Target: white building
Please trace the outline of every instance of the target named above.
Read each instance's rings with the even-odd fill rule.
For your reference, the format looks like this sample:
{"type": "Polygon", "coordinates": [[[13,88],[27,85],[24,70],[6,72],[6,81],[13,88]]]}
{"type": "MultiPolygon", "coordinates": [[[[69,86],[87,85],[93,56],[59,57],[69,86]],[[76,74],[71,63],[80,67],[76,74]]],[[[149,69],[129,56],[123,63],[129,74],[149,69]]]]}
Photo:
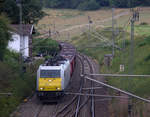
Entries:
{"type": "Polygon", "coordinates": [[[11,32],[12,36],[12,40],[10,42],[9,40],[8,47],[9,49],[16,52],[20,52],[20,39],[22,39],[24,44],[24,47],[21,48],[25,48],[23,50],[23,56],[26,57],[30,57],[32,54],[32,36],[34,28],[33,25],[28,24],[26,25],[22,25],[23,28],[21,29],[23,30],[22,35],[24,37],[20,38],[20,33],[21,35],[19,25],[11,25],[13,31],[11,32]]]}

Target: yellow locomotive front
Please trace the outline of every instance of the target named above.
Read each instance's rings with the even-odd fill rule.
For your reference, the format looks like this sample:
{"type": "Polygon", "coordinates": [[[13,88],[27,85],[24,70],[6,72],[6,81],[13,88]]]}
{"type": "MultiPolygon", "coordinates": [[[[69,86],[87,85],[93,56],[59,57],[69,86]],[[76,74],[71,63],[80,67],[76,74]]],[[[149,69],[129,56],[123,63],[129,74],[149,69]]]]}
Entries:
{"type": "Polygon", "coordinates": [[[70,73],[71,71],[70,64],[69,60],[65,60],[61,61],[58,61],[57,64],[51,65],[40,65],[38,70],[37,73],[37,88],[36,86],[37,95],[39,98],[40,99],[48,101],[52,101],[52,102],[56,100],[64,94],[64,91],[68,85],[70,80],[70,73]]]}
{"type": "Polygon", "coordinates": [[[60,70],[59,69],[57,70],[50,70],[52,69],[47,70],[43,69],[45,70],[40,70],[40,77],[38,81],[38,86],[39,84],[38,89],[40,91],[56,91],[61,90],[61,79],[62,81],[60,74],[60,70]]]}
{"type": "Polygon", "coordinates": [[[62,93],[63,86],[62,85],[61,67],[62,66],[40,66],[37,73],[37,86],[36,91],[37,89],[37,95],[40,99],[44,99],[44,100],[48,99],[52,100],[52,99],[61,95],[62,93]]]}

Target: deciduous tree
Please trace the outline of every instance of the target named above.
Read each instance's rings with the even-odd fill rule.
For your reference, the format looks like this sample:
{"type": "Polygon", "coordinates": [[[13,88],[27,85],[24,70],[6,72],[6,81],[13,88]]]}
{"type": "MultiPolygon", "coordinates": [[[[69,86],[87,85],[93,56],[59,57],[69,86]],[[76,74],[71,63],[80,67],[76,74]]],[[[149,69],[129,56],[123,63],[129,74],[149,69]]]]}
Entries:
{"type": "MultiPolygon", "coordinates": [[[[37,23],[44,15],[44,11],[43,13],[42,8],[41,1],[39,0],[21,0],[22,6],[22,11],[23,23],[26,24],[31,23],[29,24],[33,23],[37,23]]],[[[11,19],[12,23],[17,24],[15,23],[19,23],[19,6],[17,4],[16,0],[5,0],[2,7],[0,7],[0,11],[1,11],[7,14],[7,16],[11,19]]]]}
{"type": "Polygon", "coordinates": [[[8,42],[11,38],[11,36],[9,32],[10,30],[9,24],[9,20],[4,16],[2,16],[4,15],[0,16],[0,59],[2,62],[3,58],[3,57],[5,53],[6,47],[7,49],[8,42]]]}

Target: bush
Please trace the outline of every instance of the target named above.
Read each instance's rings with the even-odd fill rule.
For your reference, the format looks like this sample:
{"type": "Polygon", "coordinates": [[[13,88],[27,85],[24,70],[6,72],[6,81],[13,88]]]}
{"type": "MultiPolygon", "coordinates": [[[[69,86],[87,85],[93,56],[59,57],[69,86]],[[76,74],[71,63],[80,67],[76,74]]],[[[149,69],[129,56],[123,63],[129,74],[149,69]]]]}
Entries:
{"type": "Polygon", "coordinates": [[[142,41],[138,44],[138,47],[142,47],[146,45],[150,44],[150,37],[149,36],[147,37],[142,41]]]}
{"type": "Polygon", "coordinates": [[[146,42],[140,42],[142,43],[138,44],[138,47],[142,47],[146,45],[146,42]]]}
{"type": "Polygon", "coordinates": [[[36,72],[37,68],[41,62],[38,61],[31,66],[27,65],[26,64],[27,72],[25,73],[20,75],[20,71],[19,70],[20,66],[18,60],[18,54],[11,52],[7,50],[7,51],[4,58],[5,58],[3,62],[0,61],[0,86],[1,92],[8,93],[6,92],[10,92],[13,94],[10,96],[4,96],[0,98],[0,117],[8,117],[11,112],[14,111],[17,106],[21,101],[32,93],[35,89],[36,72]]]}
{"type": "Polygon", "coordinates": [[[97,0],[92,0],[88,1],[90,0],[85,0],[85,1],[79,4],[78,9],[83,10],[96,10],[100,8],[99,4],[95,1],[97,0]]]}
{"type": "Polygon", "coordinates": [[[146,22],[141,22],[140,25],[148,25],[148,23],[146,22]]]}
{"type": "Polygon", "coordinates": [[[2,62],[4,54],[8,44],[8,42],[11,38],[10,37],[10,32],[9,34],[10,29],[9,24],[9,20],[4,16],[0,16],[0,59],[2,62]]]}
{"type": "Polygon", "coordinates": [[[148,57],[145,57],[144,61],[146,61],[146,62],[150,60],[150,55],[146,56],[148,57]]]}
{"type": "Polygon", "coordinates": [[[150,44],[150,36],[147,37],[143,40],[146,42],[146,44],[150,44]]]}
{"type": "Polygon", "coordinates": [[[46,55],[45,56],[47,55],[52,56],[59,52],[59,47],[58,43],[54,40],[50,39],[36,39],[38,40],[34,40],[33,45],[35,45],[35,48],[33,48],[34,53],[46,55]]]}
{"type": "Polygon", "coordinates": [[[125,40],[125,46],[127,46],[131,43],[130,42],[129,40],[125,40]]]}

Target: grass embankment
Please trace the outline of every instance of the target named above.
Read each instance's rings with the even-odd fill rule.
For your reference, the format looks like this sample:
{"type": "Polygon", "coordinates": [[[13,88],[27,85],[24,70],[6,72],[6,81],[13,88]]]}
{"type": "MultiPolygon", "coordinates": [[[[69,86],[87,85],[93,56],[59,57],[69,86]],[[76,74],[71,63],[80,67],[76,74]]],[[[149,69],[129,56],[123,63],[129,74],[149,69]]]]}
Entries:
{"type": "MultiPolygon", "coordinates": [[[[111,54],[112,50],[111,46],[104,46],[104,41],[101,41],[100,38],[98,39],[93,36],[94,32],[90,35],[90,39],[88,38],[88,34],[84,33],[80,37],[76,37],[71,40],[71,43],[75,44],[79,51],[80,51],[92,57],[98,61],[101,66],[100,72],[103,73],[122,73],[127,74],[129,73],[130,55],[130,35],[128,30],[125,34],[126,39],[125,43],[125,47],[124,51],[116,49],[115,50],[115,56],[111,64],[112,64],[109,68],[104,65],[104,55],[107,54],[111,54]],[[121,63],[125,65],[125,70],[124,72],[120,72],[119,68],[121,63]]],[[[150,26],[146,25],[138,25],[136,26],[135,27],[135,31],[136,37],[135,35],[134,61],[134,74],[150,74],[150,36],[149,29],[150,31],[150,26]]],[[[113,79],[108,79],[108,83],[119,88],[126,90],[143,97],[149,97],[150,95],[149,88],[150,90],[150,79],[148,78],[111,78],[113,79]]],[[[111,42],[111,32],[107,32],[103,30],[99,31],[98,32],[98,33],[110,39],[111,42]]],[[[123,36],[120,36],[123,34],[118,34],[117,37],[116,42],[119,46],[121,48],[123,44],[122,43],[123,36]]]]}
{"type": "MultiPolygon", "coordinates": [[[[20,68],[19,59],[19,55],[16,53],[12,53],[14,52],[7,51],[5,54],[4,61],[2,62],[0,62],[0,93],[11,93],[13,94],[9,96],[0,94],[0,117],[8,117],[16,108],[21,102],[29,96],[35,91],[36,81],[36,73],[39,65],[43,63],[43,60],[37,60],[32,63],[33,64],[24,63],[24,66],[26,66],[26,72],[22,74],[20,74],[20,68]]],[[[33,42],[33,45],[39,45],[34,48],[34,52],[35,54],[41,52],[45,51],[44,50],[46,48],[49,54],[53,54],[53,52],[49,52],[57,50],[57,52],[59,47],[58,44],[57,45],[56,41],[50,40],[46,41],[48,45],[44,48],[43,44],[45,41],[43,41],[37,40],[33,42]],[[48,47],[49,46],[51,47],[48,47]]]]}
{"type": "MultiPolygon", "coordinates": [[[[104,63],[104,55],[107,54],[111,54],[112,52],[112,47],[110,46],[106,46],[106,44],[101,38],[97,39],[98,38],[93,35],[99,35],[94,33],[90,34],[90,40],[88,34],[85,33],[78,37],[73,38],[71,41],[76,46],[80,52],[82,52],[87,55],[92,57],[98,61],[100,65],[100,72],[103,73],[111,73],[124,74],[128,74],[129,72],[129,65],[131,64],[130,59],[130,32],[129,34],[130,29],[128,27],[127,32],[125,32],[125,48],[126,49],[122,50],[115,49],[115,56],[111,63],[111,67],[107,67],[104,63]],[[124,72],[120,72],[119,68],[121,63],[125,65],[125,70],[124,72]]],[[[134,44],[135,42],[134,53],[134,74],[150,74],[150,36],[149,29],[150,31],[150,26],[146,25],[136,25],[135,28],[135,37],[134,44]]],[[[106,78],[109,84],[116,87],[135,94],[140,96],[146,98],[150,97],[150,91],[149,93],[150,85],[150,79],[148,78],[141,78],[143,77],[135,78],[131,78],[125,77],[123,78],[106,78]]],[[[123,100],[119,99],[113,99],[110,106],[109,107],[110,116],[112,117],[117,116],[122,117],[126,117],[128,114],[128,101],[123,100]]],[[[149,116],[149,105],[142,102],[138,102],[138,100],[133,100],[134,105],[132,109],[132,113],[136,116],[147,117],[149,116]]],[[[123,46],[123,33],[121,33],[116,36],[116,42],[115,42],[121,49],[123,46]]],[[[111,32],[107,32],[103,30],[101,30],[96,32],[110,39],[111,42],[111,37],[112,33],[111,32]]],[[[116,95],[116,93],[111,90],[109,90],[112,95],[116,95]]]]}

